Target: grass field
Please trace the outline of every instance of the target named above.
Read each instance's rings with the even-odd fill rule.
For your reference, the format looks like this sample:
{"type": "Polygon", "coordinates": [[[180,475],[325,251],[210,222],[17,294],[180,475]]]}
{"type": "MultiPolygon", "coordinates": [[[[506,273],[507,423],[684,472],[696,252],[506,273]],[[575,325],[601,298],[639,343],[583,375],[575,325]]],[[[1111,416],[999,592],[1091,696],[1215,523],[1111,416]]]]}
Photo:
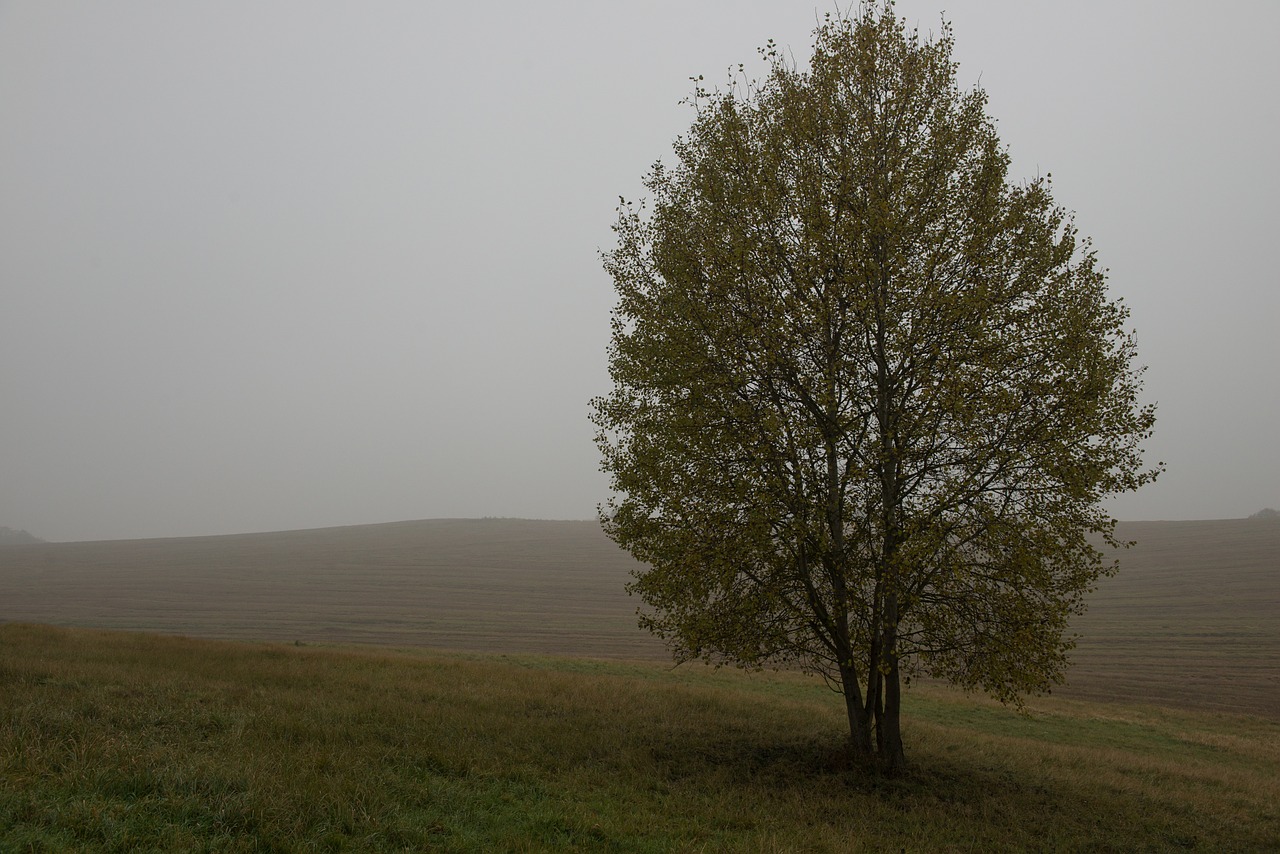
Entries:
{"type": "Polygon", "coordinates": [[[824,686],[794,673],[753,674],[663,665],[664,650],[635,627],[635,604],[621,590],[634,564],[589,522],[442,520],[226,537],[11,546],[0,549],[0,851],[300,851],[304,850],[613,851],[1280,850],[1280,525],[1266,522],[1129,523],[1119,533],[1141,541],[1093,597],[1068,689],[1032,702],[1030,718],[932,684],[911,686],[903,714],[910,773],[890,782],[846,764],[841,704],[824,686]],[[147,634],[29,624],[144,630],[147,634]]]}
{"type": "MultiPolygon", "coordinates": [[[[178,539],[47,544],[0,547],[0,620],[140,630],[210,638],[410,646],[664,661],[662,645],[636,629],[635,606],[622,589],[636,563],[604,537],[595,522],[556,522],[489,519],[409,522],[290,532],[178,539]]],[[[1104,580],[1075,627],[1082,636],[1068,684],[1054,695],[1095,700],[1154,702],[1181,707],[1280,715],[1280,523],[1263,520],[1121,523],[1119,534],[1140,544],[1123,554],[1120,575],[1104,580]]]]}
{"type": "Polygon", "coordinates": [[[1266,851],[1280,847],[1280,722],[1263,718],[1045,699],[1028,719],[983,701],[927,685],[911,688],[903,724],[913,770],[891,781],[848,767],[842,758],[843,720],[837,697],[798,674],[753,674],[579,658],[252,644],[11,624],[0,626],[0,851],[616,851],[1266,851]]]}

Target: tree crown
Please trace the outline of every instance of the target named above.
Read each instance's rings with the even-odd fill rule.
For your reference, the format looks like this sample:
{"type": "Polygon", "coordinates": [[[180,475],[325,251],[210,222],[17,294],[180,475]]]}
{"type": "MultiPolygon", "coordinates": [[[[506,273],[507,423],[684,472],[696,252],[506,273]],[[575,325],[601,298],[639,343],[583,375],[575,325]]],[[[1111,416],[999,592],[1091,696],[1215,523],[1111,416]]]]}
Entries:
{"type": "Polygon", "coordinates": [[[830,18],[816,31],[812,61],[803,69],[766,49],[771,71],[761,82],[695,92],[696,119],[674,146],[674,165],[655,164],[646,180],[649,205],[621,205],[615,229],[618,245],[603,258],[618,293],[609,358],[614,391],[592,402],[604,467],[618,496],[601,511],[607,533],[648,565],[631,587],[651,606],[642,622],[672,643],[677,655],[753,665],[793,659],[839,683],[873,711],[889,674],[925,672],[1013,701],[1062,677],[1068,620],[1106,567],[1092,537],[1115,543],[1102,498],[1146,484],[1159,470],[1144,468],[1140,446],[1154,425],[1154,408],[1140,404],[1141,373],[1124,303],[1110,300],[1093,248],[1051,196],[1049,177],[1014,184],[982,90],[959,90],[949,27],[933,40],[906,29],[886,4],[848,19],[830,18]]]}

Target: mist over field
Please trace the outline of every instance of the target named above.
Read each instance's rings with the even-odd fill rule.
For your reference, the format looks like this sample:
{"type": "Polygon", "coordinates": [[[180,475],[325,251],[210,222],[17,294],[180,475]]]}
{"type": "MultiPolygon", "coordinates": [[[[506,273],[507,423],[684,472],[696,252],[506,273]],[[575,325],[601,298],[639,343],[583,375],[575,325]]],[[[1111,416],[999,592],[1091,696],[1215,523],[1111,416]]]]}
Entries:
{"type": "MultiPolygon", "coordinates": [[[[751,77],[764,72],[754,50],[771,38],[803,63],[821,7],[811,2],[499,3],[451,6],[400,2],[163,4],[70,2],[0,4],[0,394],[0,524],[54,542],[222,534],[444,517],[592,518],[607,493],[587,419],[587,400],[608,390],[604,356],[614,291],[599,264],[619,196],[639,197],[641,175],[690,124],[690,76],[717,84],[741,61],[751,77]]],[[[1018,179],[1052,172],[1055,192],[1109,268],[1112,293],[1128,302],[1158,419],[1147,457],[1170,467],[1155,485],[1109,506],[1121,520],[1239,518],[1280,502],[1274,320],[1280,313],[1271,248],[1280,171],[1273,149],[1280,119],[1272,104],[1280,59],[1270,40],[1280,26],[1280,5],[1258,2],[1046,5],[1007,1],[949,6],[963,85],[982,82],[1018,179]]],[[[944,3],[902,0],[897,12],[926,31],[938,29],[944,3]]]]}
{"type": "Polygon", "coordinates": [[[943,14],[941,0],[872,0],[827,10],[794,0],[429,4],[401,0],[178,3],[0,2],[0,672],[0,850],[723,851],[975,850],[1256,851],[1280,847],[1280,461],[1275,264],[1277,3],[1041,4],[994,0],[943,14]]]}
{"type": "MultiPolygon", "coordinates": [[[[0,622],[30,622],[251,641],[454,649],[497,654],[537,654],[628,660],[671,661],[665,646],[636,625],[637,601],[623,591],[638,563],[605,537],[597,523],[482,519],[440,520],[212,537],[0,546],[0,622]]],[[[1121,523],[1117,535],[1138,545],[1119,554],[1123,570],[1090,594],[1088,612],[1071,624],[1081,636],[1065,686],[1054,695],[1275,716],[1280,700],[1280,519],[1121,523]]]]}

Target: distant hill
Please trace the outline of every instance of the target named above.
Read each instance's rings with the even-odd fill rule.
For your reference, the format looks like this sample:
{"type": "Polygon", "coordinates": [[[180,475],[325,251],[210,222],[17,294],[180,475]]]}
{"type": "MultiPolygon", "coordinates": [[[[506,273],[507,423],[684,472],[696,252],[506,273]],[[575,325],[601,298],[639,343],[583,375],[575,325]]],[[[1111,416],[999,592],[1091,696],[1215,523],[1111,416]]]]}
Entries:
{"type": "MultiPolygon", "coordinates": [[[[637,562],[605,537],[597,523],[483,519],[418,521],[286,532],[190,538],[63,543],[0,549],[0,621],[136,630],[216,638],[294,642],[439,647],[500,653],[538,653],[621,659],[666,659],[664,646],[636,626],[637,601],[623,591],[637,562]]],[[[1081,636],[1062,696],[1280,714],[1280,525],[1240,520],[1120,523],[1116,536],[1138,544],[1120,555],[1120,574],[1102,580],[1073,629],[1081,636]]]]}
{"type": "Polygon", "coordinates": [[[1272,508],[1268,507],[1261,510],[1253,514],[1248,518],[1253,519],[1264,519],[1273,520],[1280,519],[1280,512],[1272,508]]]}
{"type": "Polygon", "coordinates": [[[15,544],[35,544],[44,542],[45,541],[32,535],[24,530],[16,530],[8,527],[0,526],[0,546],[15,544]]]}

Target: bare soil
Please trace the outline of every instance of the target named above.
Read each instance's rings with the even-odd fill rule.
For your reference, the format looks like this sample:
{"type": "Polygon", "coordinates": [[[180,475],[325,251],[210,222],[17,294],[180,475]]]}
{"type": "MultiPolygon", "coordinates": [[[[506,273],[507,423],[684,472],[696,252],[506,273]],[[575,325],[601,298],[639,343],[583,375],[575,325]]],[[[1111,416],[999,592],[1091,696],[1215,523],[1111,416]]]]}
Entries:
{"type": "MultiPolygon", "coordinates": [[[[487,519],[418,521],[300,531],[191,538],[17,545],[0,547],[0,621],[149,631],[208,638],[446,648],[514,654],[533,653],[620,659],[662,659],[663,645],[636,627],[637,602],[622,589],[637,563],[603,536],[596,522],[487,519]]],[[[1121,573],[1103,581],[1075,626],[1081,637],[1062,696],[1241,712],[1280,717],[1280,524],[1271,519],[1122,523],[1118,534],[1139,544],[1121,554],[1121,573]]]]}
{"type": "Polygon", "coordinates": [[[1119,554],[1120,572],[1102,581],[1089,600],[1089,611],[1074,622],[1080,636],[1066,687],[1054,694],[1097,700],[1115,699],[1177,707],[1254,713],[1280,718],[1280,521],[1261,519],[1119,523],[1118,535],[1138,544],[1119,554]]]}

